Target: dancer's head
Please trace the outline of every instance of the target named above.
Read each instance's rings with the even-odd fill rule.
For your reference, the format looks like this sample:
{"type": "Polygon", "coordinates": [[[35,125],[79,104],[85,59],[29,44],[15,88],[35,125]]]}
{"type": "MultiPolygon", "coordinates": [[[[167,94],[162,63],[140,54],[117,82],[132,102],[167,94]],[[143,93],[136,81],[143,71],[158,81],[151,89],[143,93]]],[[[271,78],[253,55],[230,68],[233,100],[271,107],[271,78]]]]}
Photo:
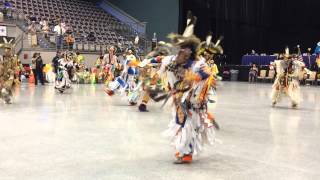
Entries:
{"type": "Polygon", "coordinates": [[[194,16],[193,16],[191,12],[188,12],[187,23],[186,29],[182,35],[172,33],[168,35],[168,38],[171,39],[171,44],[179,49],[178,55],[180,60],[180,58],[182,58],[181,60],[186,58],[194,60],[196,59],[196,54],[197,48],[201,41],[200,40],[200,39],[193,34],[195,25],[197,20],[198,19],[194,16]]]}
{"type": "Polygon", "coordinates": [[[212,34],[210,31],[206,38],[206,41],[204,41],[198,46],[197,51],[197,55],[201,57],[205,58],[206,61],[210,61],[214,59],[214,56],[219,54],[223,54],[223,50],[221,46],[220,45],[221,40],[222,42],[223,36],[220,36],[216,42],[217,43],[214,43],[210,40],[212,40],[212,34]]]}
{"type": "Polygon", "coordinates": [[[114,46],[110,46],[108,49],[109,54],[114,54],[115,52],[115,47],[114,46]]]}
{"type": "Polygon", "coordinates": [[[12,51],[11,48],[7,47],[6,46],[4,53],[6,55],[10,55],[12,51]]]}

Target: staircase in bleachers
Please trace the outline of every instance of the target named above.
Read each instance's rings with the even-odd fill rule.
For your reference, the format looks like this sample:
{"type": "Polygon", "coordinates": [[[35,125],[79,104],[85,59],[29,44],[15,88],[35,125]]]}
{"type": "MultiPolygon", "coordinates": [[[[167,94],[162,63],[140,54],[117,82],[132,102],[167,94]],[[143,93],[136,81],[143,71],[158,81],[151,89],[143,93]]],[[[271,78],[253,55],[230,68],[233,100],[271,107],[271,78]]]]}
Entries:
{"type": "MultiPolygon", "coordinates": [[[[66,23],[66,25],[71,27],[75,38],[76,47],[80,50],[91,50],[90,46],[94,45],[96,51],[105,50],[105,47],[110,44],[123,46],[123,48],[132,46],[132,42],[136,34],[134,30],[127,25],[124,24],[100,8],[95,3],[82,0],[8,0],[13,5],[13,9],[18,9],[25,15],[27,19],[35,20],[39,22],[41,19],[46,18],[49,22],[50,28],[53,29],[54,23],[59,19],[66,23]],[[93,33],[95,37],[95,41],[88,41],[87,37],[89,33],[93,33]]],[[[140,42],[139,48],[143,50],[146,48],[147,40],[141,37],[145,42],[140,42]]],[[[44,42],[46,47],[47,43],[48,42],[44,42]]],[[[44,41],[45,39],[40,40],[44,41]]]]}

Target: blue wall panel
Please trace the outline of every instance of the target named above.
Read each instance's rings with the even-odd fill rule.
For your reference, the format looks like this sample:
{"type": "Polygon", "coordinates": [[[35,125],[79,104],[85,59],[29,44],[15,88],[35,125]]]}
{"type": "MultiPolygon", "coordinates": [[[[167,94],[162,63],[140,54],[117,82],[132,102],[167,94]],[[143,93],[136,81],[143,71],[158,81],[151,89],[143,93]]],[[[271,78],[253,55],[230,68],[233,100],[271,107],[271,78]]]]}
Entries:
{"type": "Polygon", "coordinates": [[[147,34],[149,38],[152,38],[154,32],[156,32],[159,40],[166,40],[167,33],[174,32],[178,32],[179,14],[179,0],[107,0],[141,22],[147,22],[147,34]]]}

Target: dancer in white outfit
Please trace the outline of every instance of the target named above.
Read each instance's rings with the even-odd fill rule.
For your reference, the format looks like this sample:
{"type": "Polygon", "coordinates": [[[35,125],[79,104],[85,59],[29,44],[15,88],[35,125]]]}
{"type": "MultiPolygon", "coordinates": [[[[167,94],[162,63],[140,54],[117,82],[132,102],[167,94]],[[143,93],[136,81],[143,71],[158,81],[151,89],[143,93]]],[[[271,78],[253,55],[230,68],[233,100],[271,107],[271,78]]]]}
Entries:
{"type": "Polygon", "coordinates": [[[55,88],[58,89],[59,92],[62,93],[67,89],[71,88],[71,81],[68,73],[68,69],[73,67],[73,57],[72,53],[66,52],[63,58],[59,59],[58,73],[58,77],[56,83],[55,88]]]}
{"type": "Polygon", "coordinates": [[[272,64],[275,66],[277,74],[275,81],[272,88],[272,105],[275,106],[280,100],[283,95],[285,95],[289,97],[290,98],[292,107],[295,108],[297,107],[301,100],[300,90],[299,79],[299,73],[301,70],[305,65],[301,58],[301,56],[297,55],[292,56],[289,54],[289,50],[290,49],[286,48],[286,52],[284,56],[279,60],[277,60],[272,64]]]}

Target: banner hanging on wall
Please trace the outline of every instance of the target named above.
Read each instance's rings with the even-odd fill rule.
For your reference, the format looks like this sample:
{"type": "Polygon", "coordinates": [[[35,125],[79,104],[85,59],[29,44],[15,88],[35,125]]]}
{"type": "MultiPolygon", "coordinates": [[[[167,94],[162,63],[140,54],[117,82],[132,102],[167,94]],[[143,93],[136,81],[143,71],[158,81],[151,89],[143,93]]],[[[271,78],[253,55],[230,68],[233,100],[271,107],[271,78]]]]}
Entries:
{"type": "Polygon", "coordinates": [[[0,26],[0,36],[7,36],[7,27],[5,26],[0,26]]]}

